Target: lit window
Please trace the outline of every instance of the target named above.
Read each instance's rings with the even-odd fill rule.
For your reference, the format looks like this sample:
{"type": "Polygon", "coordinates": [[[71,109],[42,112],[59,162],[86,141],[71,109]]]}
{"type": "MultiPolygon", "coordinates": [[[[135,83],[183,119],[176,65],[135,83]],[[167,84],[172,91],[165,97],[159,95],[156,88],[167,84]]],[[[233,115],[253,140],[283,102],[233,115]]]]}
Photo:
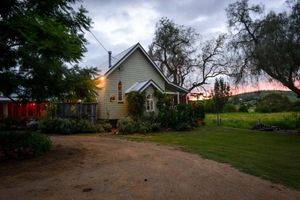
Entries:
{"type": "Polygon", "coordinates": [[[146,97],[146,111],[149,112],[154,111],[154,106],[153,95],[152,94],[148,94],[146,97]]]}
{"type": "Polygon", "coordinates": [[[118,101],[123,101],[122,87],[122,83],[123,82],[119,81],[118,86],[118,101]]]}

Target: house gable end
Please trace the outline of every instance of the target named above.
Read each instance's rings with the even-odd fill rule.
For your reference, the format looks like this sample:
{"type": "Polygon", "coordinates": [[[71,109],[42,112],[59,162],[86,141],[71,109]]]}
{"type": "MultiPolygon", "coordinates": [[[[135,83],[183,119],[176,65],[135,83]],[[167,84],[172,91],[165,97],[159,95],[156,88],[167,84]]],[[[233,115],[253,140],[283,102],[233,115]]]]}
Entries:
{"type": "Polygon", "coordinates": [[[109,76],[115,70],[133,54],[136,50],[140,50],[144,55],[146,59],[150,62],[152,66],[163,79],[165,80],[166,84],[167,84],[178,89],[178,90],[182,91],[186,93],[190,92],[184,88],[174,84],[167,79],[158,67],[149,56],[147,52],[144,49],[138,42],[137,44],[130,48],[123,57],[114,64],[104,75],[105,76],[109,76]]]}

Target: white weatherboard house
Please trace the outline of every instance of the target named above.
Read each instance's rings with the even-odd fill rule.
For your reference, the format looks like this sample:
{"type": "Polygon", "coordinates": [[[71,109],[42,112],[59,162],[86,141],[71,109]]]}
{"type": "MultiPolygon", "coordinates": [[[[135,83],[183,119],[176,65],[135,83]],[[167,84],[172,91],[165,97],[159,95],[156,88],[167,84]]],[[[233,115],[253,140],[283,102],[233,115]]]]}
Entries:
{"type": "Polygon", "coordinates": [[[163,75],[158,66],[154,63],[141,45],[138,42],[137,44],[118,54],[119,55],[112,56],[110,51],[108,61],[101,66],[101,68],[106,68],[106,71],[101,75],[97,81],[98,93],[97,102],[98,100],[98,119],[106,119],[113,120],[128,116],[127,108],[126,97],[125,95],[133,91],[141,92],[145,92],[146,96],[145,108],[145,112],[158,112],[156,105],[157,99],[154,95],[155,90],[174,96],[174,103],[186,102],[186,98],[187,90],[172,83],[163,75]]]}

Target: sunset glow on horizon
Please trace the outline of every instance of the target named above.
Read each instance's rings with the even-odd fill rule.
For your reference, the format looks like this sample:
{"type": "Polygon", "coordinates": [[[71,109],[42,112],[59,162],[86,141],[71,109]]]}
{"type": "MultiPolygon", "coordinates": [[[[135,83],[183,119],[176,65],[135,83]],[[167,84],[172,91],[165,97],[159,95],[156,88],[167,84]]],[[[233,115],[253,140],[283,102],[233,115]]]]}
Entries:
{"type": "Polygon", "coordinates": [[[232,93],[233,95],[238,94],[252,92],[260,91],[271,90],[289,91],[291,90],[281,84],[276,82],[260,82],[256,84],[248,84],[236,86],[233,85],[231,88],[232,93]]]}

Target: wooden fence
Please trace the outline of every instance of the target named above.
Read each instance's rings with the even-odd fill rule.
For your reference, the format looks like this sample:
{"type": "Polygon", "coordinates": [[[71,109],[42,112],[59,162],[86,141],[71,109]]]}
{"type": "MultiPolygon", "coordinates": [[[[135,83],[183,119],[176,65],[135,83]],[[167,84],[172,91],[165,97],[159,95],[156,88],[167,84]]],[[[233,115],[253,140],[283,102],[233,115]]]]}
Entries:
{"type": "Polygon", "coordinates": [[[65,118],[76,119],[84,118],[92,122],[92,123],[96,123],[97,117],[96,109],[97,103],[55,103],[55,110],[54,115],[57,117],[65,118]]]}

